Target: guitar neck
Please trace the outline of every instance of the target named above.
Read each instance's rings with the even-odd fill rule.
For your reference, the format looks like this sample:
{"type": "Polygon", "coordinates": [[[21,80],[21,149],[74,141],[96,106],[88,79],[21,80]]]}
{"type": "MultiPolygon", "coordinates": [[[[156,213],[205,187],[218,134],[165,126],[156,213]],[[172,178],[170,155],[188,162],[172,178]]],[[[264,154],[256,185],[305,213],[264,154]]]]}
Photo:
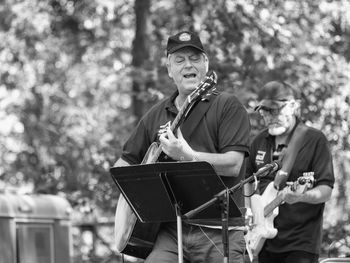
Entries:
{"type": "Polygon", "coordinates": [[[170,129],[173,133],[179,126],[184,119],[186,115],[186,113],[189,109],[190,107],[190,103],[188,99],[186,99],[184,103],[180,109],[177,115],[172,123],[171,122],[170,129]]]}
{"type": "MultiPolygon", "coordinates": [[[[303,193],[309,189],[313,187],[314,181],[313,175],[309,177],[305,176],[298,178],[298,180],[288,187],[294,192],[303,193]]],[[[273,210],[281,204],[283,203],[282,195],[277,195],[269,204],[265,206],[264,211],[264,215],[265,217],[269,215],[273,210]]]]}
{"type": "MultiPolygon", "coordinates": [[[[178,113],[174,120],[170,126],[170,130],[173,132],[176,130],[184,119],[186,113],[189,109],[191,105],[191,104],[187,98],[186,100],[181,108],[178,113]]],[[[153,163],[157,162],[158,159],[162,152],[162,147],[158,146],[152,153],[152,155],[147,159],[147,163],[153,163]]]]}
{"type": "Polygon", "coordinates": [[[276,198],[273,199],[269,204],[265,206],[264,210],[264,214],[265,218],[267,216],[277,207],[283,202],[283,200],[281,195],[277,195],[276,198]]]}

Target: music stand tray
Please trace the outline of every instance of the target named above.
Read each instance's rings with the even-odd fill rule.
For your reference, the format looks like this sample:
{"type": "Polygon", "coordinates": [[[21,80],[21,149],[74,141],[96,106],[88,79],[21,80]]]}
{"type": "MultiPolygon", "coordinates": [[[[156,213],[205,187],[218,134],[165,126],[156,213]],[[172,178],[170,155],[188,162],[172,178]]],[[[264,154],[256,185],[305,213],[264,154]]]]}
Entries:
{"type": "MultiPolygon", "coordinates": [[[[120,167],[112,167],[110,170],[112,178],[140,221],[146,223],[175,222],[177,214],[176,206],[177,204],[182,215],[194,209],[213,198],[217,194],[226,189],[225,185],[209,163],[205,162],[159,162],[159,163],[135,165],[120,167]]],[[[199,220],[221,220],[221,215],[220,208],[215,206],[211,206],[193,216],[188,222],[195,222],[199,220]]],[[[231,197],[229,204],[229,217],[237,217],[241,216],[241,212],[231,197]]]]}

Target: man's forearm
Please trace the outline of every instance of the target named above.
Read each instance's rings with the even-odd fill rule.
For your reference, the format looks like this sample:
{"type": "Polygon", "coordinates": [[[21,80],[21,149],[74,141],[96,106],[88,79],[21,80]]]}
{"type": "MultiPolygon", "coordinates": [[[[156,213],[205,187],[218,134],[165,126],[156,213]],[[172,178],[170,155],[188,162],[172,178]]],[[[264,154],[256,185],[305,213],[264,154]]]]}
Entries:
{"type": "Polygon", "coordinates": [[[329,200],[331,196],[332,188],[326,185],[320,185],[307,191],[302,195],[301,202],[303,202],[313,204],[323,203],[329,200]]]}
{"type": "Polygon", "coordinates": [[[238,176],[243,162],[244,157],[244,153],[232,151],[224,153],[212,153],[200,152],[194,151],[192,156],[188,157],[188,161],[192,160],[197,161],[205,161],[212,164],[218,174],[224,176],[234,176],[234,177],[238,176]]]}

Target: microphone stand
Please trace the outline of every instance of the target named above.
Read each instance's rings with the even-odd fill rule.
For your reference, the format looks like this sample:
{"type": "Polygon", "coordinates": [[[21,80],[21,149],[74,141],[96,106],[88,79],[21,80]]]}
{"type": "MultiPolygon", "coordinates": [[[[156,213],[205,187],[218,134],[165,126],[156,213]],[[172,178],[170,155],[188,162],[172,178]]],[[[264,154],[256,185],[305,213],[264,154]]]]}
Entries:
{"type": "Polygon", "coordinates": [[[223,263],[229,263],[229,249],[228,228],[229,206],[229,197],[237,190],[242,188],[244,184],[248,183],[258,178],[263,177],[279,169],[280,167],[272,164],[261,168],[255,173],[251,176],[241,181],[237,184],[231,188],[227,188],[217,194],[211,199],[207,202],[190,211],[183,215],[186,220],[191,218],[208,207],[216,203],[219,203],[221,210],[222,234],[222,240],[223,244],[224,254],[223,263]]]}

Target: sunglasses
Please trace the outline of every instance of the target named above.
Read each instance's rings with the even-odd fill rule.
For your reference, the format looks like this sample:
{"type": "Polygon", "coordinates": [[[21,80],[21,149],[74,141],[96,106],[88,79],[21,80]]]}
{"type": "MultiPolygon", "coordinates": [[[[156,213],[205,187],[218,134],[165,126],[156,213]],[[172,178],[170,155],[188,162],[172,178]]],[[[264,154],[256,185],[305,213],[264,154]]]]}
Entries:
{"type": "Polygon", "coordinates": [[[258,111],[260,115],[264,117],[265,116],[266,116],[270,115],[275,116],[279,115],[282,110],[285,106],[289,104],[287,101],[285,104],[278,108],[273,108],[261,107],[258,111]]]}

